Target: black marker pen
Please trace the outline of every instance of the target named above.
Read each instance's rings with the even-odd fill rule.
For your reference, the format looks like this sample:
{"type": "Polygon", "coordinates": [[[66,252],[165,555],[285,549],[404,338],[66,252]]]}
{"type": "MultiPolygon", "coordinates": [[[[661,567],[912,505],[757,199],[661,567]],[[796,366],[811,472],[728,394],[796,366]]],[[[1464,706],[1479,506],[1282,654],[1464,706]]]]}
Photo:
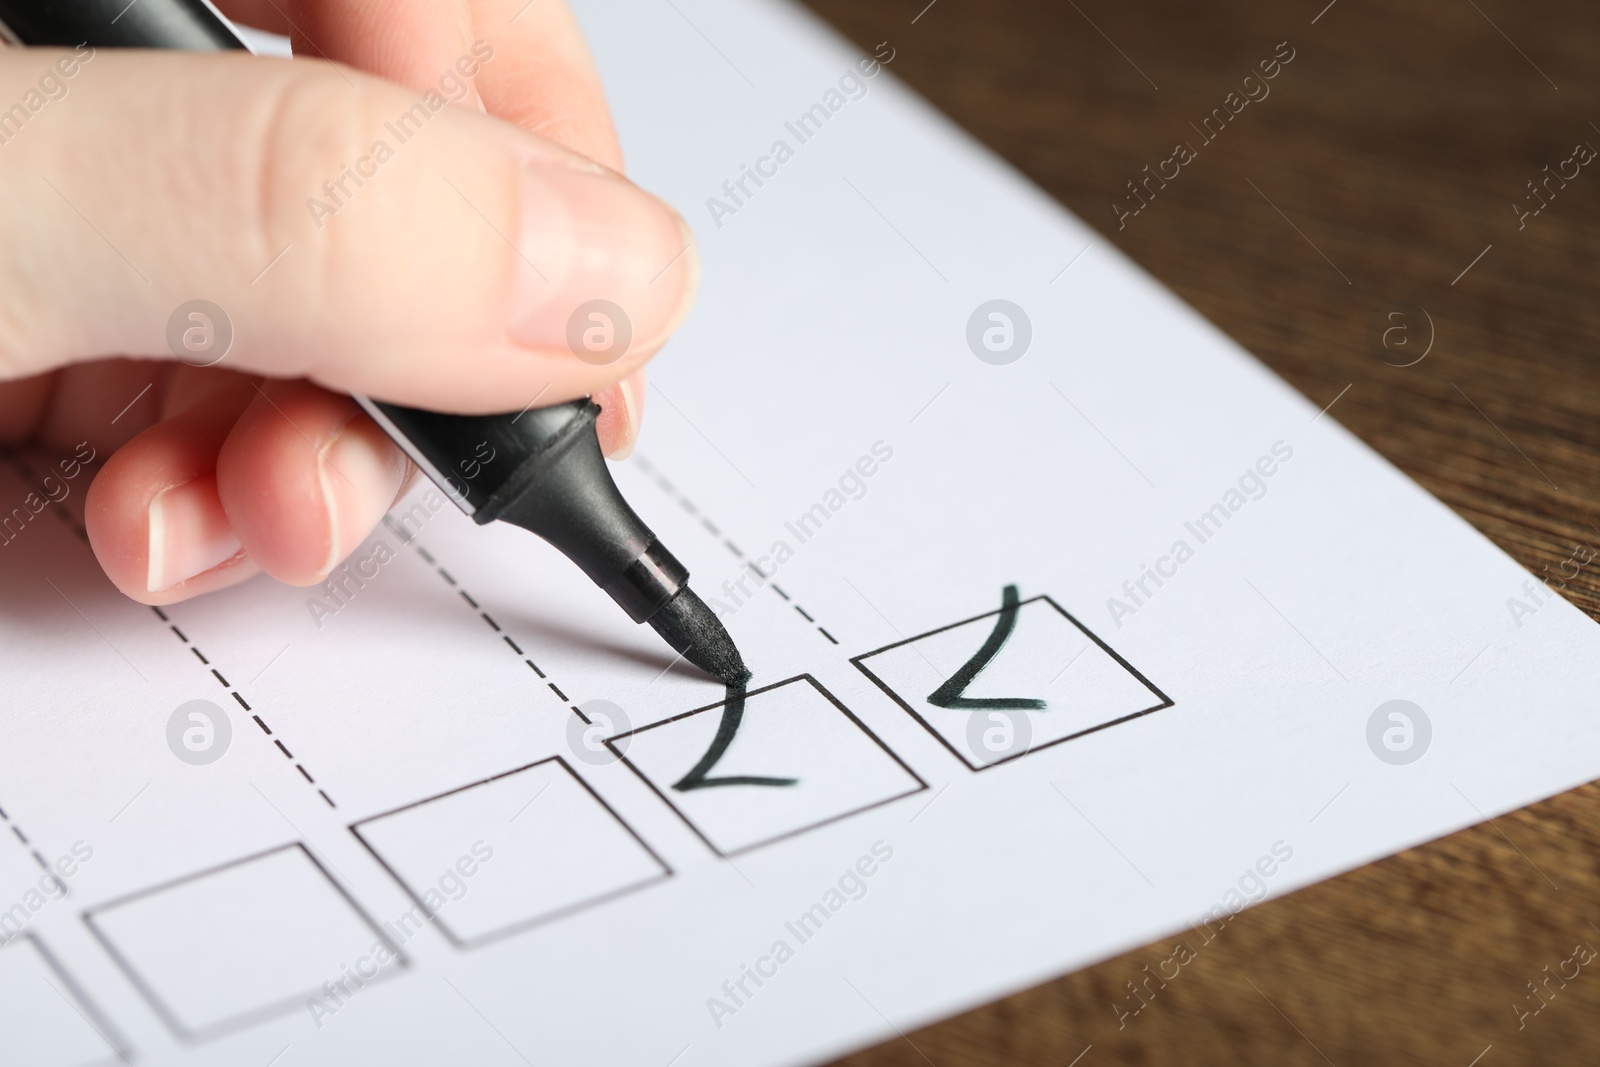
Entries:
{"type": "MultiPolygon", "coordinates": [[[[500,415],[454,417],[358,397],[354,398],[445,494],[479,524],[501,519],[539,534],[571,559],[637,622],[647,622],[688,661],[728,683],[741,684],[748,675],[737,649],[717,617],[687,585],[688,571],[664,548],[623,499],[609,474],[594,428],[599,408],[587,399],[500,415]]],[[[0,0],[0,37],[21,45],[160,48],[197,51],[248,50],[229,24],[204,0],[0,0]]]]}

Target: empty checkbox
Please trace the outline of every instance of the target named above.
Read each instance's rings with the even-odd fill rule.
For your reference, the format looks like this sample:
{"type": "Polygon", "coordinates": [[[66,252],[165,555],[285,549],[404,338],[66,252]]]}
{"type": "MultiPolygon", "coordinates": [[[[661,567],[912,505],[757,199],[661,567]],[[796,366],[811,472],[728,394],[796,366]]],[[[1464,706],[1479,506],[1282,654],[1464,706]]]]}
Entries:
{"type": "Polygon", "coordinates": [[[204,1040],[279,1014],[308,1010],[309,999],[326,997],[325,983],[343,983],[347,994],[358,988],[352,972],[362,984],[389,976],[404,965],[404,957],[302,845],[295,843],[144,890],[86,912],[85,921],[145,998],[182,1041],[204,1040]]]}
{"type": "Polygon", "coordinates": [[[559,758],[552,758],[356,823],[350,829],[390,872],[416,904],[411,913],[394,924],[403,938],[430,921],[457,947],[471,947],[614,898],[668,878],[670,870],[588,785],[559,758]]]}

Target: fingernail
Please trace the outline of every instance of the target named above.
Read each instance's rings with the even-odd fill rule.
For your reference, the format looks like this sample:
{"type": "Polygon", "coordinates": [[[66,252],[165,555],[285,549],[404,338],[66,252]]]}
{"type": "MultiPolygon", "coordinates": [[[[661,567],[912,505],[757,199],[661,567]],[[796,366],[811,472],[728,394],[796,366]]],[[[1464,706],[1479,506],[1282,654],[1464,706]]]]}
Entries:
{"type": "Polygon", "coordinates": [[[388,510],[400,488],[406,469],[403,455],[369,419],[359,416],[351,419],[320,453],[318,470],[320,485],[329,522],[329,553],[315,578],[321,581],[363,540],[388,510]]]}
{"type": "Polygon", "coordinates": [[[633,452],[640,426],[641,415],[639,398],[636,391],[639,387],[634,375],[618,383],[617,388],[624,408],[622,438],[620,446],[613,450],[608,458],[619,461],[627,459],[633,452]]]}
{"type": "Polygon", "coordinates": [[[530,348],[574,353],[592,364],[606,365],[624,358],[628,352],[657,346],[686,314],[698,279],[697,251],[687,226],[674,210],[614,173],[547,164],[524,166],[521,187],[521,228],[511,336],[530,348]],[[597,300],[621,310],[620,318],[610,307],[602,307],[600,320],[592,316],[597,300]]]}
{"type": "Polygon", "coordinates": [[[150,592],[161,592],[198,576],[237,555],[243,547],[232,531],[219,500],[214,473],[208,473],[159,491],[148,506],[148,559],[147,586],[150,592]]]}

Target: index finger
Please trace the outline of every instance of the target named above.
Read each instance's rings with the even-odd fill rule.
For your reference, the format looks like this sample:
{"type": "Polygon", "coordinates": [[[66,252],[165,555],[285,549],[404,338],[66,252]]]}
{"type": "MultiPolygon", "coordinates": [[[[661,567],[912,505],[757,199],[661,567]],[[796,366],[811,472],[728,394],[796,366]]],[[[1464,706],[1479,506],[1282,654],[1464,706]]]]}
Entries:
{"type": "MultiPolygon", "coordinates": [[[[219,6],[227,16],[244,24],[289,37],[295,55],[337,61],[418,90],[438,89],[441,78],[465,82],[467,106],[474,104],[470,73],[462,78],[455,65],[463,57],[470,57],[475,38],[467,0],[395,3],[391,0],[222,0],[219,6]]],[[[460,96],[445,85],[445,97],[455,99],[460,96]]]]}
{"type": "Polygon", "coordinates": [[[623,169],[622,156],[597,70],[569,4],[562,0],[469,0],[475,31],[493,46],[504,61],[484,65],[477,79],[478,90],[489,112],[618,171],[623,169]]]}
{"type": "Polygon", "coordinates": [[[565,0],[452,0],[446,3],[397,3],[385,0],[224,0],[219,5],[229,17],[251,26],[290,37],[297,54],[307,54],[346,63],[415,88],[427,88],[479,39],[491,45],[495,59],[482,64],[474,80],[485,110],[615,170],[622,170],[622,158],[597,71],[575,18],[565,0]]]}

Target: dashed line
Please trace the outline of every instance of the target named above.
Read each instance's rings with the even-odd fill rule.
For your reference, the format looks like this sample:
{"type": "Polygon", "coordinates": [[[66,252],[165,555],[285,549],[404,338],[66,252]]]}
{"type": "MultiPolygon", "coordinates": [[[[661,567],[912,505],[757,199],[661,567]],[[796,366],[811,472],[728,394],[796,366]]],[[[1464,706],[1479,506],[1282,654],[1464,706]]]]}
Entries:
{"type": "MultiPolygon", "coordinates": [[[[33,467],[18,451],[7,448],[5,457],[23,482],[31,485],[43,481],[33,467]]],[[[82,541],[87,545],[88,537],[86,529],[76,516],[63,507],[58,507],[55,513],[74,533],[82,541]]],[[[46,505],[60,502],[52,498],[46,501],[46,505]]]]}
{"type": "MultiPolygon", "coordinates": [[[[187,647],[191,649],[202,664],[210,666],[210,662],[190,639],[159,606],[151,606],[151,611],[187,647]]],[[[252,710],[248,702],[213,666],[211,672],[242,708],[248,713],[252,710]]],[[[30,465],[18,455],[12,453],[10,459],[28,481],[32,481],[37,477],[30,465]]],[[[77,536],[87,545],[88,541],[87,530],[73,515],[72,527],[77,536]]],[[[259,716],[252,716],[269,736],[272,732],[259,716]]],[[[325,791],[318,791],[330,807],[338,807],[325,791]]],[[[11,823],[14,832],[22,836],[15,824],[11,823]]],[[[10,823],[1,810],[0,818],[10,823]]],[[[66,891],[66,885],[58,879],[58,883],[66,891]]],[[[301,771],[310,781],[310,777],[301,767],[301,771]]],[[[65,513],[66,508],[61,505],[60,510],[65,513]]]]}
{"type": "MultiPolygon", "coordinates": [[[[474,609],[481,620],[502,638],[506,646],[534,672],[563,703],[569,703],[569,699],[555,683],[549,681],[545,673],[482,607],[443,566],[439,565],[435,557],[414,540],[406,541],[436,572],[450,587],[455,589],[464,601],[474,609]]],[[[573,707],[586,724],[590,721],[573,707]]]]}
{"type": "Polygon", "coordinates": [[[769,576],[747,558],[745,553],[728,538],[724,536],[719,528],[681,493],[643,457],[635,456],[632,460],[660,490],[670,498],[675,500],[690,513],[700,516],[701,525],[717,539],[737,559],[758,577],[766,588],[770,589],[784,601],[789,603],[830,642],[836,646],[841,643],[817,623],[815,618],[794,603],[790,595],[769,580],[769,576]]]}
{"type": "Polygon", "coordinates": [[[69,892],[67,885],[62,879],[56,877],[49,864],[36,847],[34,847],[19,825],[15,823],[2,807],[0,807],[0,821],[4,821],[10,828],[21,845],[41,868],[61,890],[63,897],[69,892]]]}
{"type": "MultiPolygon", "coordinates": [[[[482,607],[437,560],[434,556],[414,540],[406,541],[430,567],[475,610],[478,615],[504,642],[547,686],[585,725],[592,722],[545,673],[482,607]]],[[[746,559],[744,553],[707,518],[701,514],[701,522],[737,559],[752,571],[785,602],[792,602],[790,595],[767,580],[767,576],[753,563],[746,559]]],[[[693,515],[698,511],[662,477],[652,473],[657,483],[668,495],[677,500],[693,515]]],[[[816,623],[814,619],[795,603],[796,610],[827,640],[835,646],[841,644],[833,635],[816,623]]],[[[640,461],[641,468],[651,473],[649,466],[640,461]]],[[[311,776],[301,769],[309,781],[311,776]]]]}
{"type": "MultiPolygon", "coordinates": [[[[251,718],[267,736],[273,736],[273,731],[259,714],[253,713],[251,706],[237,689],[214,667],[210,667],[210,672],[240,706],[244,711],[252,713],[251,718]]],[[[168,624],[168,628],[191,650],[201,663],[209,666],[210,662],[181,629],[171,622],[167,615],[158,607],[152,606],[151,610],[159,618],[168,624]]],[[[294,762],[294,758],[281,739],[274,737],[274,745],[289,761],[294,762]]],[[[331,808],[338,807],[325,790],[318,789],[318,793],[331,808]]],[[[315,781],[301,764],[296,762],[295,766],[309,783],[315,781]]]]}

